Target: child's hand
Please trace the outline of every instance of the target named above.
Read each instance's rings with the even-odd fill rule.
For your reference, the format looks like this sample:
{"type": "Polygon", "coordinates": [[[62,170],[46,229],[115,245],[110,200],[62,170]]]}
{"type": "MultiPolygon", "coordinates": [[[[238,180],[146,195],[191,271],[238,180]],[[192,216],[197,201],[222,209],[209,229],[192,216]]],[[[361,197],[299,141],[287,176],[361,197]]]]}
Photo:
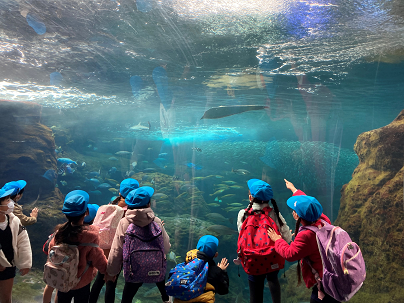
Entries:
{"type": "Polygon", "coordinates": [[[165,225],[164,220],[161,220],[161,223],[163,227],[165,225]]]}
{"type": "Polygon", "coordinates": [[[267,231],[268,235],[274,243],[277,239],[278,240],[283,238],[275,232],[275,230],[270,227],[269,227],[267,231]]]}
{"type": "Polygon", "coordinates": [[[0,272],[4,271],[6,268],[7,267],[3,267],[1,264],[0,267],[0,272]]]}
{"type": "Polygon", "coordinates": [[[38,208],[35,207],[30,214],[31,217],[37,218],[38,214],[38,210],[39,212],[38,208]]]}
{"type": "Polygon", "coordinates": [[[28,274],[28,273],[30,270],[30,268],[22,268],[24,269],[20,269],[20,273],[22,277],[23,276],[27,274],[28,274]]]}
{"type": "Polygon", "coordinates": [[[221,262],[216,265],[223,270],[226,270],[229,265],[228,260],[226,258],[222,258],[221,262]]]}
{"type": "Polygon", "coordinates": [[[290,189],[293,193],[294,192],[297,190],[293,184],[294,183],[287,181],[285,178],[284,180],[286,184],[286,188],[290,189]]]}

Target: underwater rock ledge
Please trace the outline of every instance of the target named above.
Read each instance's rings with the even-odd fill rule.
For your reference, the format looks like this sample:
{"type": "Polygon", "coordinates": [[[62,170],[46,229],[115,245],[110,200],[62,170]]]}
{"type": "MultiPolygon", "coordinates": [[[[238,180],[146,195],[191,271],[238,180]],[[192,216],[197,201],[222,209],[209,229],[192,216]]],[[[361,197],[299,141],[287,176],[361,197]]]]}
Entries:
{"type": "Polygon", "coordinates": [[[387,303],[404,302],[404,246],[404,212],[403,189],[404,165],[404,109],[393,122],[384,127],[366,132],[359,135],[354,149],[359,158],[360,162],[353,174],[352,179],[348,184],[344,185],[341,191],[341,203],[339,213],[335,225],[339,225],[351,235],[352,240],[358,243],[362,250],[366,264],[367,277],[361,290],[354,296],[350,302],[374,302],[387,303]]]}

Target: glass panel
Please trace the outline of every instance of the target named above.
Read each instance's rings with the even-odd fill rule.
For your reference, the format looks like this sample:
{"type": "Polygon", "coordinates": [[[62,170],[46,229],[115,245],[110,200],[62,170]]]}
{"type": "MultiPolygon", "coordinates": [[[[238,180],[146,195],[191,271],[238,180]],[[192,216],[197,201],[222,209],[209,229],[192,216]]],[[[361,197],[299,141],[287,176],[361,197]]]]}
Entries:
{"type": "MultiPolygon", "coordinates": [[[[24,218],[32,248],[33,268],[26,276],[17,273],[14,280],[13,299],[18,302],[41,301],[45,284],[42,280],[46,257],[41,247],[57,225],[66,222],[62,209],[66,194],[76,189],[88,192],[90,204],[107,205],[120,194],[122,181],[130,177],[155,190],[150,205],[157,217],[163,220],[171,245],[166,272],[185,259],[186,252],[195,248],[202,235],[215,235],[219,240],[217,263],[224,257],[228,259],[229,293],[225,295],[216,294],[216,302],[248,302],[250,294],[248,278],[242,267],[236,265],[238,232],[237,224],[239,211],[250,206],[248,180],[260,179],[270,184],[277,207],[291,230],[295,229],[295,219],[286,201],[293,195],[285,180],[320,202],[325,216],[346,230],[362,249],[367,267],[367,281],[351,302],[363,302],[371,297],[381,302],[401,302],[404,298],[399,290],[403,281],[403,248],[393,243],[402,243],[402,189],[402,152],[402,126],[391,126],[391,131],[371,132],[357,141],[359,134],[389,125],[403,109],[403,11],[399,1],[346,1],[198,0],[83,0],[59,1],[37,0],[1,0],[0,5],[0,105],[2,116],[0,126],[1,186],[16,179],[28,181],[22,198],[14,197],[27,216],[35,217],[38,208],[38,221],[24,218]]],[[[303,285],[296,289],[296,258],[278,273],[283,302],[308,302],[311,291],[303,285]]],[[[144,284],[135,296],[134,302],[155,302],[160,300],[160,294],[153,284],[144,284]]],[[[24,260],[13,260],[0,254],[0,265],[28,266],[29,254],[18,247],[24,260]]],[[[125,279],[121,273],[116,287],[116,300],[121,301],[125,279]]],[[[2,247],[9,248],[6,231],[1,230],[2,247]]],[[[264,287],[264,302],[272,302],[270,289],[264,287]]],[[[7,296],[11,286],[0,280],[7,296]]],[[[101,290],[99,302],[104,300],[105,291],[101,290]]],[[[0,211],[0,221],[6,222],[4,214],[0,211]]],[[[10,277],[0,271],[0,279],[10,277]]]]}

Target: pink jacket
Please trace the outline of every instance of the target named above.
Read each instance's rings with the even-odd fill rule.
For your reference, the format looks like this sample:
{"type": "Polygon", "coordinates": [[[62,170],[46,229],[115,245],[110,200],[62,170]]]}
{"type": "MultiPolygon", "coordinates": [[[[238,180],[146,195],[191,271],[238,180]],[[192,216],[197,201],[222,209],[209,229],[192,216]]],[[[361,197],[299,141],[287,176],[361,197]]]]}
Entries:
{"type": "Polygon", "coordinates": [[[147,225],[153,221],[160,225],[162,232],[164,243],[164,253],[167,254],[170,250],[171,244],[170,246],[169,237],[162,224],[161,220],[157,217],[155,217],[153,210],[150,208],[145,208],[141,209],[128,209],[126,213],[124,218],[121,219],[118,225],[112,245],[108,259],[107,273],[111,276],[116,276],[120,272],[123,262],[123,246],[125,234],[128,226],[132,223],[138,226],[143,227],[147,225]]]}
{"type": "MultiPolygon", "coordinates": [[[[100,273],[105,274],[107,265],[107,260],[102,249],[98,247],[82,246],[78,246],[79,254],[78,277],[82,275],[88,263],[91,262],[89,268],[81,278],[80,282],[72,289],[79,289],[87,285],[92,281],[96,274],[95,267],[100,273]]],[[[83,227],[83,231],[78,237],[78,243],[93,243],[99,245],[99,231],[98,227],[92,225],[88,225],[83,227]]],[[[49,248],[48,253],[55,245],[55,238],[53,238],[49,244],[49,248]]]]}

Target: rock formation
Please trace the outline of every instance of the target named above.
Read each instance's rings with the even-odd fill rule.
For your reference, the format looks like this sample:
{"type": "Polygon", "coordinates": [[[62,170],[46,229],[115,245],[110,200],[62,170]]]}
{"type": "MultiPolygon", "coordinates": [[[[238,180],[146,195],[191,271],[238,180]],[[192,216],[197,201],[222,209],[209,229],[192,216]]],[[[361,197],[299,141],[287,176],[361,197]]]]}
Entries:
{"type": "Polygon", "coordinates": [[[404,167],[404,109],[392,123],[382,128],[366,132],[359,136],[354,148],[360,160],[359,164],[353,173],[352,180],[342,188],[341,204],[336,224],[349,232],[353,241],[357,242],[361,248],[366,262],[367,278],[362,288],[353,298],[350,302],[396,302],[404,302],[404,219],[403,183],[404,167]]]}

